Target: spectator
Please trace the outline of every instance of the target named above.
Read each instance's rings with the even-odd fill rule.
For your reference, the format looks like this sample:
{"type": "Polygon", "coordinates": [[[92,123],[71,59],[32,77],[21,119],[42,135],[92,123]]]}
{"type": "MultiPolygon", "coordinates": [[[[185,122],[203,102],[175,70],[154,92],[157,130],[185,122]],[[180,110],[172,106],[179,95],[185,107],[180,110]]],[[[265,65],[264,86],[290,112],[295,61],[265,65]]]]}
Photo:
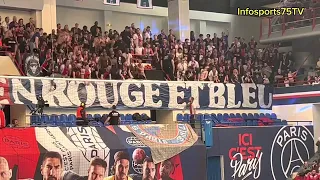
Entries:
{"type": "Polygon", "coordinates": [[[263,84],[268,85],[266,84],[270,84],[269,78],[268,78],[266,74],[264,74],[263,77],[263,84]]]}
{"type": "MultiPolygon", "coordinates": [[[[194,32],[190,32],[191,38],[183,40],[176,39],[173,30],[169,30],[168,34],[163,30],[158,34],[152,34],[150,25],[141,31],[133,23],[129,26],[126,26],[120,34],[115,30],[111,29],[103,34],[97,22],[88,30],[87,26],[80,28],[78,22],[70,29],[66,24],[62,30],[62,25],[58,23],[56,28],[48,35],[40,28],[35,28],[35,22],[31,17],[25,27],[22,19],[15,23],[17,18],[13,18],[12,24],[17,24],[19,28],[13,34],[13,38],[17,39],[16,43],[18,51],[17,52],[22,54],[32,52],[34,48],[39,50],[41,67],[43,76],[66,77],[78,78],[121,79],[129,79],[133,78],[146,79],[144,65],[150,61],[154,68],[163,70],[167,80],[195,80],[219,82],[246,83],[263,83],[264,81],[260,74],[266,74],[268,79],[272,73],[272,64],[282,64],[277,58],[277,53],[276,46],[271,46],[262,50],[257,49],[257,43],[253,38],[247,43],[244,38],[238,37],[231,43],[228,42],[228,32],[223,32],[219,38],[216,32],[213,35],[207,34],[205,38],[201,34],[197,40],[194,32]],[[231,44],[230,48],[227,44],[231,44]]],[[[23,60],[18,61],[23,65],[23,60]]],[[[5,21],[8,25],[10,21],[5,21]]],[[[289,52],[287,57],[290,57],[289,52]]]]}
{"type": "Polygon", "coordinates": [[[11,30],[8,30],[5,35],[4,37],[3,44],[4,45],[9,47],[8,51],[12,53],[15,53],[17,50],[17,43],[15,39],[11,30]]]}
{"type": "Polygon", "coordinates": [[[9,17],[5,17],[5,19],[1,24],[3,31],[6,32],[9,30],[9,26],[10,22],[9,21],[9,17]]]}

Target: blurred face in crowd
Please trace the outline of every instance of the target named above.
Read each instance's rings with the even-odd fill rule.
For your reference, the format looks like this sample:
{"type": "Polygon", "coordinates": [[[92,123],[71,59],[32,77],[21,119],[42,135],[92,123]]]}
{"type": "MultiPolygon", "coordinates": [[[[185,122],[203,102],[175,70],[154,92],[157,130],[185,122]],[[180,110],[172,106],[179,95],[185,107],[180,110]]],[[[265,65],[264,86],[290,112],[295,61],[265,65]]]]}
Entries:
{"type": "MultiPolygon", "coordinates": [[[[169,178],[171,173],[172,173],[173,167],[173,165],[171,161],[169,160],[165,160],[167,161],[162,162],[160,166],[160,174],[161,178],[169,178]]],[[[191,103],[191,99],[190,97],[190,101],[191,103]]]]}
{"type": "Polygon", "coordinates": [[[46,159],[45,159],[41,167],[41,173],[43,177],[43,180],[60,180],[61,178],[61,174],[63,170],[62,167],[61,163],[59,158],[48,158],[46,159]]]}
{"type": "Polygon", "coordinates": [[[103,180],[103,177],[104,179],[106,169],[103,167],[99,165],[94,165],[96,166],[90,166],[89,170],[88,171],[88,180],[103,180]]]}
{"type": "Polygon", "coordinates": [[[10,168],[9,170],[9,166],[8,163],[6,159],[2,157],[0,157],[0,180],[10,180],[11,176],[12,178],[12,172],[10,168]]]}
{"type": "Polygon", "coordinates": [[[17,17],[15,16],[13,16],[13,22],[17,22],[17,17]]]}
{"type": "Polygon", "coordinates": [[[122,160],[118,160],[115,165],[115,176],[118,178],[116,179],[123,180],[127,180],[127,178],[129,170],[129,161],[126,159],[120,159],[122,160]]]}
{"type": "Polygon", "coordinates": [[[144,162],[143,165],[143,175],[142,180],[154,180],[156,171],[155,164],[152,162],[144,162]]]}
{"type": "Polygon", "coordinates": [[[9,17],[6,17],[5,20],[6,23],[9,23],[9,17]]]}

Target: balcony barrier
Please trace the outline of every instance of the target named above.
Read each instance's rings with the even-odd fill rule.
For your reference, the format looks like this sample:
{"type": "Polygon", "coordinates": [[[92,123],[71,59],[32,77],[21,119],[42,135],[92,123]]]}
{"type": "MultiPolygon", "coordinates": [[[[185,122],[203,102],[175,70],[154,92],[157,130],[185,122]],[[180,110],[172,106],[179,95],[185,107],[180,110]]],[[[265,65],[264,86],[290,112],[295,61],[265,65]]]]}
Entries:
{"type": "Polygon", "coordinates": [[[260,30],[260,39],[267,37],[269,38],[272,33],[277,33],[281,32],[282,35],[285,35],[286,30],[293,29],[295,29],[305,27],[309,27],[313,31],[316,26],[316,25],[320,24],[320,7],[316,7],[318,8],[305,8],[303,14],[301,15],[292,15],[272,16],[264,17],[261,19],[260,30]]]}

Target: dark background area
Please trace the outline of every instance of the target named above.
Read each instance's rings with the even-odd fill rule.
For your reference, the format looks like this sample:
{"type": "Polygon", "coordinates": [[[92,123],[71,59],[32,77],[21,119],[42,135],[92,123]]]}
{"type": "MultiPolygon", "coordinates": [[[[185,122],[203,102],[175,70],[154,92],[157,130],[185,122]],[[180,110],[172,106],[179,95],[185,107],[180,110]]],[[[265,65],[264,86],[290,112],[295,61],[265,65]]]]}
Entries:
{"type": "MultiPolygon", "coordinates": [[[[213,12],[231,14],[236,14],[237,12],[237,8],[239,7],[244,8],[249,7],[253,9],[266,9],[261,7],[268,4],[278,3],[281,0],[189,0],[190,8],[192,10],[200,11],[213,12]]],[[[168,5],[167,0],[153,0],[153,4],[154,6],[167,7],[168,5]]],[[[121,0],[121,2],[131,3],[136,4],[137,0],[121,0]]]]}

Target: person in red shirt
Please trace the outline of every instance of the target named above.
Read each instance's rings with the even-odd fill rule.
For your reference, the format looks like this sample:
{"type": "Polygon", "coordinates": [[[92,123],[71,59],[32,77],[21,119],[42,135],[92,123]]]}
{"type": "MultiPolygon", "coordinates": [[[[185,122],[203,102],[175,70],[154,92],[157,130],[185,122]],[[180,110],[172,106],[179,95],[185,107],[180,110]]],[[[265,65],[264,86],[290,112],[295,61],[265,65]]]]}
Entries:
{"type": "Polygon", "coordinates": [[[195,108],[193,104],[194,101],[194,97],[190,97],[189,100],[189,102],[187,102],[186,109],[189,108],[190,114],[190,124],[192,128],[195,128],[196,112],[195,108]]]}
{"type": "Polygon", "coordinates": [[[317,172],[316,174],[316,170],[312,170],[312,172],[305,177],[307,177],[306,180],[320,180],[320,176],[319,176],[317,172]]]}
{"type": "Polygon", "coordinates": [[[81,103],[79,107],[77,108],[76,115],[77,120],[76,124],[80,126],[86,126],[88,125],[88,121],[86,117],[85,103],[81,103]]]}
{"type": "Polygon", "coordinates": [[[6,123],[5,114],[3,110],[3,106],[1,104],[0,106],[0,129],[6,127],[6,123]]]}

